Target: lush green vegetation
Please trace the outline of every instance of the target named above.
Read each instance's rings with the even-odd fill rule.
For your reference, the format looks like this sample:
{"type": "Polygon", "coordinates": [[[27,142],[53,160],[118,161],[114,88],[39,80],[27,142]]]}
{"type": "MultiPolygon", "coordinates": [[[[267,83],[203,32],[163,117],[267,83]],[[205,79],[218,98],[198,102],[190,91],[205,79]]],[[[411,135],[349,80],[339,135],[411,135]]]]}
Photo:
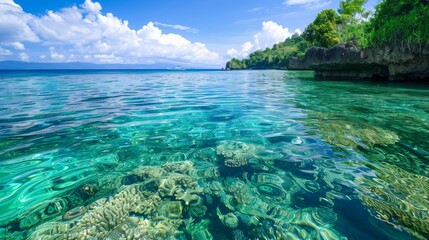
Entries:
{"type": "Polygon", "coordinates": [[[241,60],[234,58],[228,62],[226,67],[230,69],[245,69],[249,68],[256,69],[273,69],[282,68],[286,67],[288,59],[295,56],[303,56],[308,48],[309,44],[303,37],[295,33],[293,36],[287,39],[283,42],[278,43],[274,44],[272,48],[267,48],[264,50],[258,50],[250,54],[248,58],[241,60]]]}
{"type": "Polygon", "coordinates": [[[331,47],[341,42],[352,41],[361,46],[365,47],[369,45],[368,32],[368,19],[370,12],[365,10],[364,6],[368,0],[345,0],[340,2],[340,6],[337,12],[332,9],[324,10],[319,13],[313,23],[308,25],[303,34],[304,38],[314,46],[324,47],[326,48],[331,47]]]}
{"type": "Polygon", "coordinates": [[[406,47],[417,46],[429,44],[429,0],[381,0],[376,7],[375,12],[371,18],[369,11],[365,10],[364,6],[368,0],[344,0],[340,2],[338,10],[329,9],[321,11],[313,22],[309,24],[301,36],[295,35],[291,38],[285,40],[285,42],[276,44],[271,49],[259,50],[251,54],[248,58],[241,60],[237,59],[233,59],[227,64],[227,68],[235,69],[256,68],[282,68],[286,66],[289,58],[295,56],[302,56],[310,46],[329,47],[333,46],[341,42],[350,42],[361,48],[394,44],[399,44],[406,47]]]}
{"type": "Polygon", "coordinates": [[[308,42],[315,46],[326,47],[330,47],[339,43],[340,39],[339,33],[337,28],[337,24],[339,20],[337,13],[331,9],[327,9],[329,10],[324,10],[319,13],[313,23],[310,23],[304,31],[303,36],[308,42]]]}
{"type": "Polygon", "coordinates": [[[369,23],[368,31],[370,35],[370,45],[380,45],[393,43],[410,44],[429,44],[429,0],[383,0],[377,6],[374,16],[369,23]]]}
{"type": "Polygon", "coordinates": [[[310,42],[315,46],[330,47],[340,42],[352,41],[361,48],[365,48],[371,46],[379,46],[389,44],[398,44],[416,45],[429,43],[429,0],[383,0],[376,6],[376,10],[372,18],[369,18],[370,12],[365,10],[364,5],[368,0],[345,0],[340,2],[340,8],[337,10],[338,14],[331,9],[320,12],[314,21],[306,29],[303,34],[306,40],[310,42]]]}
{"type": "Polygon", "coordinates": [[[368,0],[345,0],[340,3],[340,7],[338,10],[339,16],[339,20],[337,26],[338,31],[340,36],[340,41],[343,42],[352,41],[356,44],[362,47],[366,47],[369,43],[367,31],[368,21],[366,20],[370,17],[370,12],[365,10],[364,6],[368,0]]]}

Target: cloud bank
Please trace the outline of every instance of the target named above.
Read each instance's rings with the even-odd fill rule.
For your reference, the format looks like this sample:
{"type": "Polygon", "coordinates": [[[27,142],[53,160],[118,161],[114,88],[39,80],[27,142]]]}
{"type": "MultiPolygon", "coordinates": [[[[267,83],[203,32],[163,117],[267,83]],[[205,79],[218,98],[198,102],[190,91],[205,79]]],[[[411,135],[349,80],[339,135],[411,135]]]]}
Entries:
{"type": "Polygon", "coordinates": [[[261,31],[254,35],[252,41],[247,41],[241,46],[241,50],[237,50],[232,48],[227,51],[228,56],[232,57],[243,58],[248,56],[252,52],[260,49],[264,49],[268,47],[272,47],[275,43],[282,42],[287,38],[292,36],[295,32],[299,34],[302,32],[297,28],[294,32],[290,32],[288,28],[283,28],[283,26],[276,23],[272,21],[266,21],[262,23],[262,27],[261,31]]]}
{"type": "MultiPolygon", "coordinates": [[[[77,61],[101,63],[140,63],[173,62],[186,64],[211,65],[221,64],[222,60],[218,54],[209,50],[203,43],[190,41],[178,34],[164,33],[152,21],[138,29],[133,29],[128,26],[128,21],[121,20],[111,13],[103,14],[100,3],[87,0],[81,5],[62,9],[57,12],[49,11],[44,15],[39,17],[27,13],[17,4],[12,0],[0,0],[0,49],[0,57],[13,54],[25,61],[45,61],[60,62],[77,61]],[[40,48],[45,49],[45,53],[37,57],[31,54],[26,46],[29,43],[38,43],[40,48]]],[[[160,26],[169,27],[181,30],[194,31],[192,28],[179,25],[171,25],[156,23],[160,26]]]]}

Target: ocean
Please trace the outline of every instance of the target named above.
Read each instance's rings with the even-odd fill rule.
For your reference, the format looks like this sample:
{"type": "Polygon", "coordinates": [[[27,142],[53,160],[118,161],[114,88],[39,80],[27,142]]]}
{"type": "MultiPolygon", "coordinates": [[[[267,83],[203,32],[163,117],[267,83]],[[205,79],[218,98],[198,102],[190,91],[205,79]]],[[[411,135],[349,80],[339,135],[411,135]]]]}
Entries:
{"type": "Polygon", "coordinates": [[[428,239],[429,231],[429,84],[316,80],[310,71],[290,71],[140,70],[56,70],[52,71],[1,71],[0,77],[0,239],[319,239],[428,239]]]}

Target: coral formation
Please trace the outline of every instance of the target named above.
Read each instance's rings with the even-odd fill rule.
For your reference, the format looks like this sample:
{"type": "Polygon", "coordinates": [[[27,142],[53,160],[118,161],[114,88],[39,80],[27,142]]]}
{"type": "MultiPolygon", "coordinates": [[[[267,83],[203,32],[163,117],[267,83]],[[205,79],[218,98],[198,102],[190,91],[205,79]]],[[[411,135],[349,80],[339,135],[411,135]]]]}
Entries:
{"type": "Polygon", "coordinates": [[[224,165],[228,167],[235,168],[246,166],[248,164],[247,160],[243,159],[227,159],[224,161],[224,165]]]}
{"type": "Polygon", "coordinates": [[[83,198],[86,198],[94,196],[96,192],[96,186],[93,184],[86,184],[80,188],[79,191],[83,198]]]}
{"type": "Polygon", "coordinates": [[[399,139],[396,133],[383,129],[373,126],[361,125],[357,126],[357,125],[350,122],[342,121],[328,122],[330,121],[320,121],[319,129],[324,139],[329,143],[336,146],[341,147],[346,147],[355,148],[359,146],[366,148],[370,148],[376,144],[381,145],[387,145],[396,143],[399,139]]]}
{"type": "Polygon", "coordinates": [[[375,211],[379,219],[395,226],[398,223],[407,228],[409,232],[421,239],[425,239],[429,234],[429,178],[419,175],[407,172],[393,165],[385,163],[378,169],[377,177],[373,178],[362,178],[357,180],[360,184],[362,192],[360,195],[362,202],[375,211]]]}
{"type": "MultiPolygon", "coordinates": [[[[118,176],[116,194],[96,200],[63,212],[62,218],[58,218],[40,225],[31,231],[29,239],[183,239],[211,239],[222,238],[241,239],[341,239],[342,235],[331,229],[337,218],[333,209],[314,207],[295,209],[291,207],[291,195],[299,189],[304,190],[299,185],[293,188],[290,178],[276,174],[267,164],[262,168],[257,155],[257,146],[235,141],[221,141],[216,150],[217,157],[223,161],[222,165],[233,163],[230,168],[245,167],[254,172],[248,178],[222,176],[219,172],[220,167],[213,161],[197,171],[193,163],[189,161],[169,162],[161,166],[140,166],[126,176],[118,176]],[[221,233],[214,229],[222,229],[221,233]]],[[[79,189],[84,190],[91,195],[91,185],[85,185],[79,189]]],[[[57,211],[54,203],[52,213],[57,211]]],[[[317,187],[307,183],[316,191],[317,187]]],[[[276,156],[271,154],[261,156],[276,156]]],[[[270,153],[265,150],[260,152],[270,153]]]]}
{"type": "Polygon", "coordinates": [[[195,201],[199,199],[200,197],[198,194],[204,193],[202,189],[191,189],[189,190],[184,191],[186,192],[180,192],[179,195],[178,193],[176,198],[177,200],[181,200],[186,204],[184,205],[188,205],[193,201],[195,201]]]}
{"type": "MultiPolygon", "coordinates": [[[[257,172],[249,179],[241,179],[237,177],[223,177],[215,175],[199,184],[200,178],[198,174],[204,175],[208,170],[213,171],[214,166],[209,166],[206,170],[197,172],[191,161],[167,163],[161,166],[142,166],[130,173],[129,177],[134,183],[121,186],[116,194],[108,198],[101,198],[86,206],[82,206],[69,210],[59,220],[43,223],[32,231],[29,239],[183,239],[186,235],[192,239],[214,239],[217,235],[211,231],[213,223],[223,227],[225,232],[233,239],[298,239],[303,238],[326,239],[341,239],[341,235],[330,228],[336,222],[336,214],[331,209],[317,208],[306,208],[297,210],[290,207],[290,193],[283,188],[284,180],[279,175],[263,172],[257,172]],[[238,226],[243,226],[249,231],[243,232],[238,226]]],[[[233,158],[244,160],[244,154],[239,149],[252,149],[241,143],[228,143],[223,148],[229,150],[223,153],[233,158]]]]}
{"type": "Polygon", "coordinates": [[[107,199],[101,199],[91,204],[86,208],[82,207],[70,210],[63,216],[63,220],[71,220],[78,217],[88,210],[82,217],[73,224],[56,222],[48,222],[39,226],[31,235],[29,239],[56,239],[60,238],[75,239],[140,239],[144,238],[151,239],[174,239],[177,234],[181,233],[180,229],[184,223],[183,214],[185,208],[191,208],[195,206],[196,210],[191,211],[187,209],[192,215],[201,217],[205,215],[206,210],[202,204],[201,195],[203,191],[193,179],[188,174],[194,171],[193,163],[188,162],[166,164],[160,167],[149,167],[145,166],[135,170],[133,173],[140,178],[143,182],[122,187],[117,194],[107,199]]]}
{"type": "Polygon", "coordinates": [[[163,216],[167,218],[174,219],[178,219],[182,218],[183,208],[181,202],[177,201],[163,201],[159,207],[158,206],[157,213],[161,216],[163,216]]]}
{"type": "Polygon", "coordinates": [[[237,141],[221,141],[219,145],[216,148],[216,154],[220,156],[224,159],[226,160],[230,160],[240,162],[244,162],[248,159],[256,155],[257,146],[251,144],[247,144],[243,142],[237,141]]]}
{"type": "Polygon", "coordinates": [[[188,210],[190,217],[195,218],[195,219],[200,218],[204,216],[205,216],[206,212],[207,212],[207,208],[204,204],[204,202],[203,198],[199,197],[197,201],[191,204],[191,205],[188,210]]]}
{"type": "Polygon", "coordinates": [[[192,240],[213,240],[213,238],[212,234],[208,231],[208,227],[210,223],[210,221],[208,220],[204,220],[198,223],[196,223],[191,219],[185,223],[186,225],[186,232],[190,235],[192,240]]]}
{"type": "Polygon", "coordinates": [[[225,226],[229,228],[237,228],[238,226],[238,220],[237,216],[232,213],[222,214],[219,208],[219,206],[216,210],[217,215],[219,219],[222,223],[225,226]]]}

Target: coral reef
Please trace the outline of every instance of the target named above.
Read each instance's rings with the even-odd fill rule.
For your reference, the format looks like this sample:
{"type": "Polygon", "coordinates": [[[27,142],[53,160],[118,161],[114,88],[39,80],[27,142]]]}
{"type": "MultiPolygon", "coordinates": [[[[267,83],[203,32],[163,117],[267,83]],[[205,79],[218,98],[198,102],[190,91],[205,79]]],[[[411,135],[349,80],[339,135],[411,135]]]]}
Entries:
{"type": "Polygon", "coordinates": [[[208,220],[204,220],[198,223],[196,223],[191,219],[186,222],[186,232],[190,235],[192,240],[213,240],[213,238],[212,234],[208,231],[208,227],[210,223],[210,221],[208,220]]]}
{"type": "Polygon", "coordinates": [[[419,175],[407,172],[393,165],[385,163],[378,169],[377,177],[373,178],[362,178],[357,180],[360,184],[362,192],[360,195],[362,202],[375,211],[379,219],[395,226],[399,224],[406,227],[409,232],[421,239],[426,239],[429,234],[429,178],[419,175]]]}
{"type": "Polygon", "coordinates": [[[137,169],[132,173],[140,178],[142,182],[126,186],[122,186],[118,193],[107,199],[100,199],[86,207],[82,207],[70,210],[63,217],[64,223],[58,222],[48,222],[37,227],[30,235],[30,239],[118,239],[122,238],[127,239],[175,239],[175,235],[182,233],[179,229],[184,223],[183,213],[185,208],[192,216],[201,217],[205,215],[206,210],[201,197],[203,191],[189,174],[194,171],[193,163],[189,162],[167,163],[160,167],[153,167],[145,166],[137,169]],[[76,219],[81,215],[81,219],[71,223],[66,221],[76,219]],[[196,210],[188,210],[194,206],[196,210]],[[82,215],[87,209],[89,211],[82,215]]]}
{"type": "MultiPolygon", "coordinates": [[[[56,210],[55,203],[50,211],[63,213],[59,217],[38,226],[30,231],[29,239],[187,239],[210,239],[225,238],[241,240],[252,239],[342,239],[342,235],[332,229],[338,217],[332,209],[312,207],[297,209],[291,207],[291,195],[302,188],[297,186],[292,189],[290,179],[274,173],[267,164],[262,166],[258,163],[257,146],[235,141],[221,141],[216,150],[217,157],[224,161],[215,166],[216,162],[204,163],[204,168],[197,170],[191,161],[169,162],[159,166],[141,166],[125,176],[120,176],[115,183],[117,187],[116,194],[101,198],[66,211],[56,210]],[[246,167],[246,171],[254,171],[250,177],[234,176],[222,176],[219,169],[232,162],[239,165],[226,166],[232,169],[246,167]]],[[[96,186],[84,185],[78,191],[87,193],[85,197],[92,195],[96,186]]],[[[263,150],[268,159],[272,159],[270,151],[263,150]]]]}
{"type": "MultiPolygon", "coordinates": [[[[127,183],[135,183],[121,186],[115,195],[105,198],[101,198],[87,205],[71,209],[63,214],[62,218],[39,225],[31,233],[29,239],[183,239],[187,236],[193,239],[213,239],[227,236],[233,239],[298,239],[302,238],[323,239],[341,239],[341,235],[330,228],[336,223],[336,214],[331,209],[319,208],[306,208],[297,210],[290,207],[290,191],[283,189],[284,179],[275,174],[257,171],[250,179],[235,177],[223,177],[215,174],[199,183],[201,179],[198,175],[203,175],[217,168],[210,166],[203,171],[196,171],[192,161],[166,163],[161,166],[141,166],[127,176],[120,178],[122,183],[124,178],[128,178],[127,183]],[[219,236],[211,230],[222,227],[225,235],[219,236]],[[249,231],[243,231],[239,226],[242,226],[249,231]]],[[[254,149],[240,143],[229,143],[221,148],[229,150],[222,152],[231,157],[237,159],[245,160],[245,154],[238,149],[254,149]]]]}
{"type": "Polygon", "coordinates": [[[227,159],[224,161],[224,165],[228,167],[234,168],[246,166],[248,164],[247,160],[243,159],[239,160],[241,159],[227,159]]]}
{"type": "Polygon", "coordinates": [[[237,228],[238,226],[238,220],[237,216],[232,213],[222,214],[219,208],[217,208],[216,212],[219,219],[222,223],[225,226],[229,228],[237,228]]]}
{"type": "Polygon", "coordinates": [[[251,144],[247,144],[243,142],[237,141],[221,141],[219,145],[217,145],[216,150],[216,154],[220,156],[225,160],[229,160],[231,162],[235,162],[233,161],[239,162],[235,165],[241,165],[245,162],[250,158],[256,155],[257,148],[256,146],[251,144]]]}
{"type": "Polygon", "coordinates": [[[387,145],[396,143],[399,139],[396,133],[387,130],[372,126],[357,126],[352,123],[344,121],[326,122],[328,121],[320,121],[319,129],[325,141],[333,145],[340,147],[346,147],[355,148],[359,146],[366,148],[370,148],[376,144],[381,145],[387,145]]]}

